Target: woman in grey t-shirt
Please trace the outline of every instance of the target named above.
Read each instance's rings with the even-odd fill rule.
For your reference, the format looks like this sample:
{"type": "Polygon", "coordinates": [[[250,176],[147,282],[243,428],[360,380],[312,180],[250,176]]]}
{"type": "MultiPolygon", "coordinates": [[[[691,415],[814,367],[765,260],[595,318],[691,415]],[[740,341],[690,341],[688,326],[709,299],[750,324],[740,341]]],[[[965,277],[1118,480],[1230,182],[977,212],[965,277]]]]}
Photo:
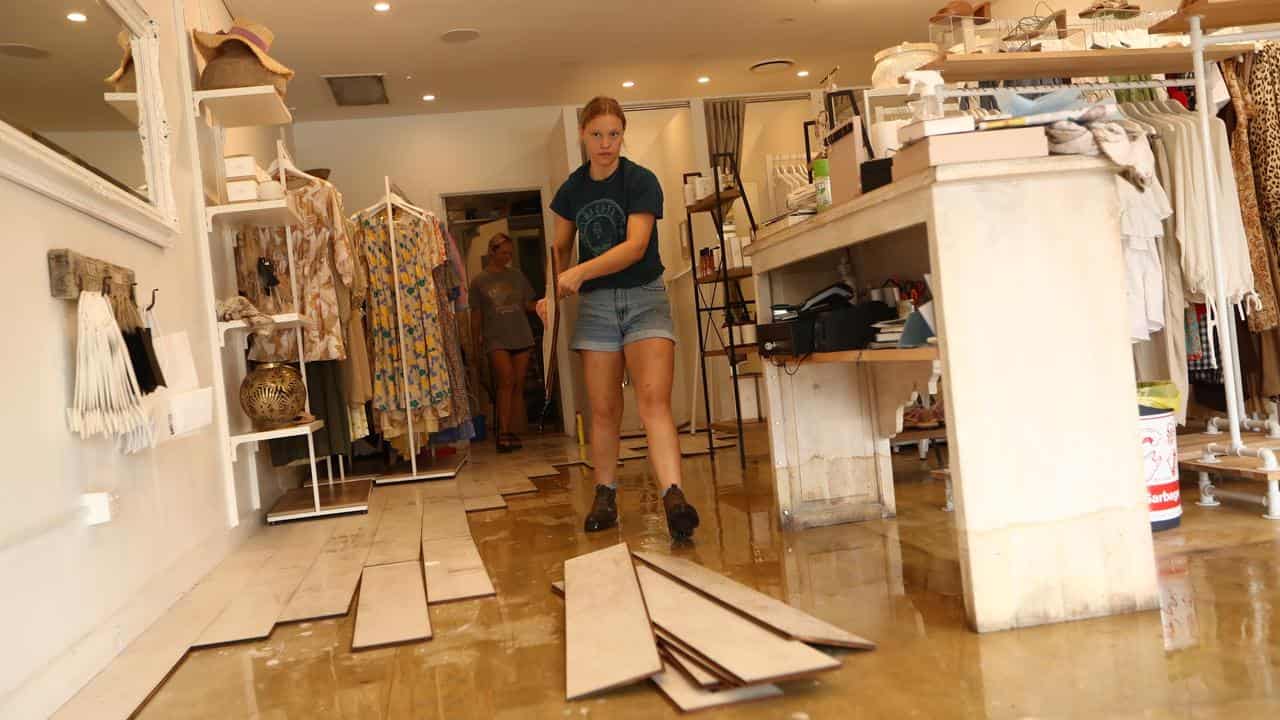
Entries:
{"type": "Polygon", "coordinates": [[[527,371],[534,339],[527,313],[533,311],[536,298],[532,287],[522,272],[511,267],[514,251],[512,239],[505,234],[497,234],[490,240],[484,270],[474,278],[471,286],[472,324],[476,347],[483,347],[488,356],[495,379],[495,431],[498,452],[510,452],[522,447],[518,436],[507,430],[514,426],[513,419],[527,371]]]}

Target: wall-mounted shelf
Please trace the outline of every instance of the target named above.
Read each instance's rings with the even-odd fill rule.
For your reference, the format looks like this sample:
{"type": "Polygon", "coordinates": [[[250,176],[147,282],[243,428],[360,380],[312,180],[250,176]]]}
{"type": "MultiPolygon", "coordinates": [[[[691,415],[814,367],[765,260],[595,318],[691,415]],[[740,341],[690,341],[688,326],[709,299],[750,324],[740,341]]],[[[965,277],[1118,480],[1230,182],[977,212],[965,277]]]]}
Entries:
{"type": "Polygon", "coordinates": [[[252,87],[198,91],[194,93],[197,110],[203,113],[206,120],[210,125],[226,128],[281,125],[292,123],[292,116],[282,97],[272,86],[256,86],[252,87]]]}
{"type": "MultiPolygon", "coordinates": [[[[742,356],[758,353],[758,348],[752,344],[745,346],[737,346],[736,351],[737,355],[742,356]]],[[[728,357],[728,350],[723,348],[707,350],[704,354],[708,357],[728,357]]]]}
{"type": "Polygon", "coordinates": [[[1148,32],[1152,34],[1184,34],[1190,32],[1189,17],[1198,15],[1202,17],[1202,30],[1206,32],[1227,28],[1267,24],[1280,22],[1280,8],[1274,0],[1195,0],[1192,4],[1163,21],[1151,27],[1148,32]]]}
{"type": "MultiPolygon", "coordinates": [[[[249,328],[249,323],[244,320],[236,320],[217,323],[219,333],[220,347],[226,346],[227,332],[249,328]]],[[[275,322],[274,330],[293,328],[301,324],[301,316],[297,313],[285,313],[271,316],[275,322]]]]}
{"type": "MultiPolygon", "coordinates": [[[[727,272],[727,280],[737,280],[751,277],[752,273],[752,268],[748,266],[729,268],[727,272]]],[[[719,282],[723,279],[722,274],[718,271],[714,273],[698,277],[696,281],[700,284],[713,284],[719,282]]]]}
{"type": "MultiPolygon", "coordinates": [[[[717,198],[714,193],[687,206],[688,213],[696,213],[711,212],[717,208],[717,198]]],[[[736,188],[721,190],[720,199],[720,204],[728,204],[742,197],[741,191],[736,188]]]]}
{"type": "Polygon", "coordinates": [[[139,126],[139,119],[140,115],[138,94],[136,92],[130,93],[112,93],[104,93],[104,101],[119,113],[135,127],[139,126]]]}
{"type": "MultiPolygon", "coordinates": [[[[1193,72],[1192,54],[1188,47],[1147,49],[976,54],[953,54],[922,69],[940,71],[947,83],[979,81],[1017,80],[1043,78],[1106,77],[1120,75],[1146,75],[1193,72]]],[[[1214,48],[1206,52],[1206,59],[1214,63],[1253,51],[1252,45],[1232,45],[1214,48]]]]}
{"type": "Polygon", "coordinates": [[[229,439],[229,448],[234,462],[237,448],[240,444],[261,442],[281,438],[303,436],[310,434],[324,427],[324,420],[314,420],[307,423],[264,431],[254,431],[231,435],[229,439]]]}
{"type": "Polygon", "coordinates": [[[237,203],[207,207],[208,226],[211,230],[214,223],[219,220],[236,225],[247,225],[269,227],[276,227],[301,224],[301,220],[291,203],[285,199],[237,203]]]}
{"type": "MultiPolygon", "coordinates": [[[[938,346],[926,346],[917,348],[842,351],[838,352],[814,353],[803,358],[800,364],[861,363],[926,362],[938,360],[940,355],[938,346]]],[[[795,362],[797,358],[788,356],[776,356],[771,359],[780,362],[795,362]]]]}
{"type": "Polygon", "coordinates": [[[293,489],[284,493],[268,513],[267,522],[274,523],[324,516],[367,511],[372,484],[368,479],[352,482],[335,483],[331,485],[320,483],[317,488],[306,487],[293,489]]]}

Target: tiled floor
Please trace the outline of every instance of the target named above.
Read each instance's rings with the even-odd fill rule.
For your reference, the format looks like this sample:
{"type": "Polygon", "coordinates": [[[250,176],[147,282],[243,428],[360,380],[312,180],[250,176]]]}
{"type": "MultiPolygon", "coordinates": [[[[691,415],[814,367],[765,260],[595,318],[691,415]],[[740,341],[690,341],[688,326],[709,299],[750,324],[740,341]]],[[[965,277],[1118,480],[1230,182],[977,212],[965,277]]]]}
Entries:
{"type": "Polygon", "coordinates": [[[557,478],[536,480],[540,494],[508,498],[509,508],[470,515],[472,531],[497,589],[497,597],[431,607],[434,640],[352,654],[353,617],[280,626],[267,641],[193,651],[138,715],[145,720],[199,718],[661,718],[679,715],[652,687],[641,685],[572,704],[564,701],[563,605],[548,589],[566,558],[626,539],[633,548],[669,551],[688,557],[880,642],[879,651],[844,655],[844,667],[819,678],[784,684],[784,698],[706,713],[702,717],[783,718],[1265,718],[1280,715],[1280,523],[1268,523],[1252,507],[1228,506],[1208,511],[1188,503],[1184,527],[1157,537],[1164,611],[980,636],[966,628],[952,516],[941,511],[944,490],[912,452],[897,458],[899,518],[785,534],[779,532],[763,443],[756,436],[747,473],[738,470],[736,451],[721,451],[714,466],[707,457],[685,459],[687,494],[703,514],[703,524],[692,546],[672,548],[646,461],[628,463],[620,472],[622,524],[617,531],[585,536],[580,524],[592,492],[584,468],[567,469],[557,478]]]}

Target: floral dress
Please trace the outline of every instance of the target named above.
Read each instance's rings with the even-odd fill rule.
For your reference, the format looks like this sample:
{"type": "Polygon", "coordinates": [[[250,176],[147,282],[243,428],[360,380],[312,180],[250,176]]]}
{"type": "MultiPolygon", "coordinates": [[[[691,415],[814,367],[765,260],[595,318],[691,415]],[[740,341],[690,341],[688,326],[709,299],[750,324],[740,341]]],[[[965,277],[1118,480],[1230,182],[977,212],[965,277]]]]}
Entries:
{"type": "MultiPolygon", "coordinates": [[[[338,273],[344,285],[350,287],[354,281],[353,251],[343,214],[341,195],[331,184],[322,181],[290,192],[303,222],[292,230],[297,272],[290,266],[285,227],[252,227],[242,229],[237,236],[236,269],[239,289],[262,313],[273,314],[298,312],[302,319],[303,343],[306,361],[344,360],[347,356],[334,272],[338,273]],[[270,261],[279,284],[273,288],[264,287],[258,261],[263,258],[270,261]],[[297,278],[300,307],[294,308],[293,283],[297,278]]],[[[255,362],[297,362],[296,331],[288,328],[255,338],[249,356],[255,362]]]]}
{"type": "Polygon", "coordinates": [[[404,341],[407,353],[402,366],[396,292],[390,234],[385,211],[360,220],[357,245],[367,265],[369,274],[368,317],[373,377],[373,408],[376,423],[384,437],[395,438],[408,431],[407,409],[412,414],[415,433],[437,431],[442,420],[453,414],[449,365],[442,331],[433,269],[447,260],[444,241],[438,223],[408,215],[396,218],[395,231],[400,303],[403,310],[404,341]],[[407,377],[408,408],[404,405],[407,377]]]}

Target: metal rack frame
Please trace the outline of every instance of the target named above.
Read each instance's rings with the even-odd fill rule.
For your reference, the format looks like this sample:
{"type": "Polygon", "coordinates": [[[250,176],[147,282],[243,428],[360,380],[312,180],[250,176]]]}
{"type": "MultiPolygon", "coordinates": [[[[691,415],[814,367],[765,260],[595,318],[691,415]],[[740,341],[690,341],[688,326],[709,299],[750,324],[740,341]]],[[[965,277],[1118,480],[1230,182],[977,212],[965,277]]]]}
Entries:
{"type": "MultiPolygon", "coordinates": [[[[714,459],[715,441],[706,360],[708,356],[707,341],[714,331],[729,363],[732,381],[740,465],[745,468],[746,460],[739,386],[738,349],[748,347],[739,343],[734,323],[730,322],[726,326],[728,343],[716,328],[715,313],[724,311],[726,315],[735,310],[744,310],[755,304],[755,300],[730,301],[730,284],[742,280],[729,278],[728,256],[724,230],[724,220],[727,214],[726,206],[738,198],[723,199],[725,188],[721,188],[719,172],[722,160],[726,161],[732,172],[737,189],[743,187],[736,156],[731,151],[711,154],[715,203],[709,210],[701,211],[686,208],[686,228],[693,279],[693,289],[698,329],[699,356],[707,431],[708,449],[714,459]],[[711,214],[721,253],[721,261],[717,271],[719,276],[712,286],[711,299],[705,298],[702,291],[702,276],[697,269],[698,257],[693,228],[693,216],[695,212],[707,212],[711,214]],[[717,305],[717,296],[722,286],[724,293],[723,305],[717,305]]],[[[740,196],[746,210],[752,236],[757,232],[757,225],[747,195],[743,191],[740,196]]]]}

